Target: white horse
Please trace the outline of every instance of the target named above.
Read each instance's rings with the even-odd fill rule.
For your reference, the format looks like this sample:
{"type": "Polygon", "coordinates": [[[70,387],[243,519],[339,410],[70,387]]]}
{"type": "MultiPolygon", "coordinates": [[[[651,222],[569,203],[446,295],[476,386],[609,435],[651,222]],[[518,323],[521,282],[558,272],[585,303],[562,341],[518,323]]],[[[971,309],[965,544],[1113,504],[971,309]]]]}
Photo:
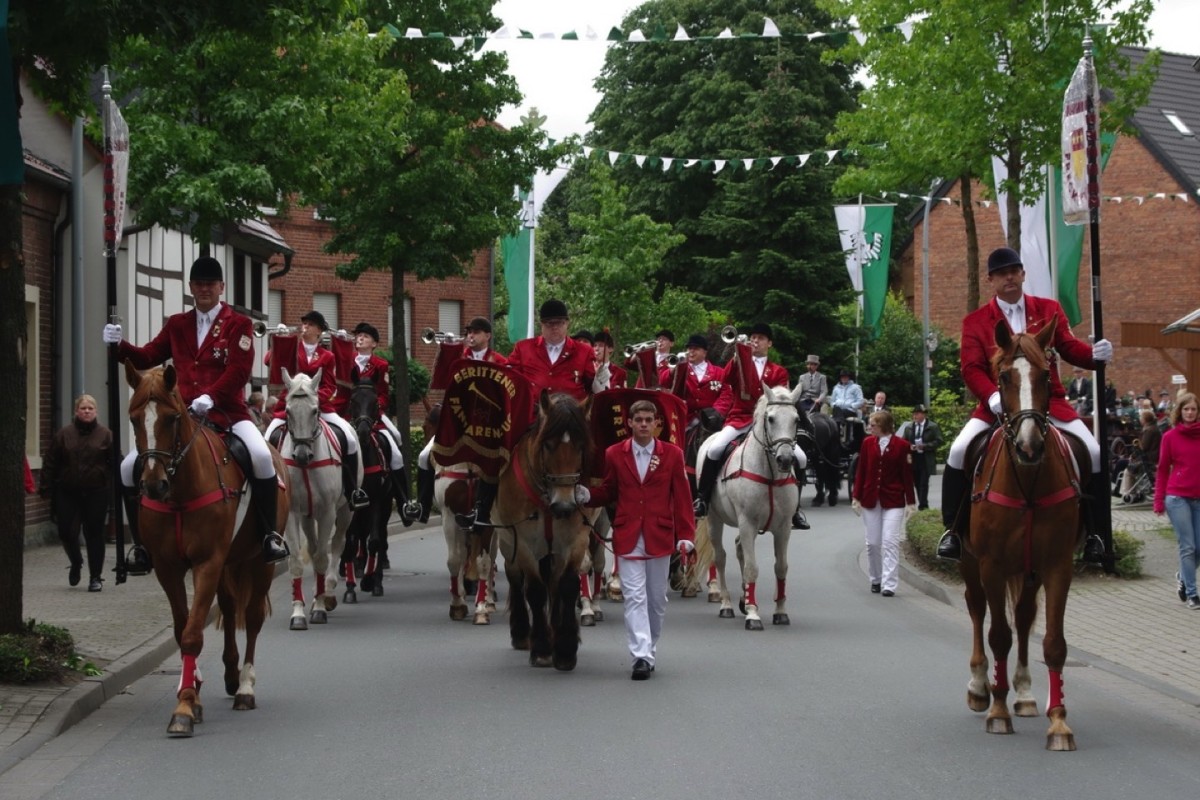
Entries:
{"type": "Polygon", "coordinates": [[[321,369],[311,378],[302,374],[292,377],[285,368],[283,376],[287,392],[287,433],[280,448],[290,476],[291,494],[286,534],[290,551],[289,566],[293,581],[293,606],[289,626],[291,630],[307,630],[308,623],[323,624],[327,622],[327,613],[336,607],[337,571],[331,569],[344,546],[345,535],[352,517],[342,486],[342,463],[340,445],[332,428],[320,419],[317,389],[320,385],[321,369]],[[306,546],[313,564],[316,586],[310,613],[306,619],[302,582],[304,571],[302,545],[306,546]]]}
{"type": "MultiPolygon", "coordinates": [[[[799,387],[791,391],[784,387],[769,387],[764,384],[764,391],[757,403],[749,435],[737,445],[723,466],[709,506],[708,529],[715,556],[720,595],[720,618],[734,617],[725,577],[726,555],[723,539],[724,524],[735,525],[738,529],[735,545],[741,570],[743,591],[741,605],[746,618],[746,630],[763,630],[756,597],[758,573],[755,545],[759,533],[768,531],[774,534],[776,592],[773,625],[788,625],[789,620],[785,607],[788,544],[792,517],[798,505],[800,493],[792,474],[793,448],[797,434],[799,387]]],[[[708,442],[697,453],[696,472],[701,472],[708,447],[708,442]]]]}
{"type": "Polygon", "coordinates": [[[472,467],[464,462],[441,470],[431,458],[431,464],[436,470],[434,500],[442,512],[442,525],[447,548],[447,566],[450,577],[451,602],[449,612],[450,618],[457,621],[465,619],[468,611],[467,588],[474,584],[474,609],[472,619],[474,625],[489,625],[491,616],[496,610],[495,578],[498,537],[492,534],[488,547],[475,546],[477,553],[472,559],[471,530],[460,526],[456,521],[456,513],[468,514],[473,506],[470,488],[472,467]]]}

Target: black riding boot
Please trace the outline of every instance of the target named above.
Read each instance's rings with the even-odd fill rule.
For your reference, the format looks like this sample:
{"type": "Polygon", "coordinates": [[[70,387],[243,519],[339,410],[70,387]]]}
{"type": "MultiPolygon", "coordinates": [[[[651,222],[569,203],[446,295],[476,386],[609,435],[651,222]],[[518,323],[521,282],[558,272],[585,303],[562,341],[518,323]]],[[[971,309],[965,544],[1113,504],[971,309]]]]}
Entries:
{"type": "Polygon", "coordinates": [[[343,489],[350,508],[356,510],[369,505],[369,499],[366,493],[357,484],[359,457],[357,453],[345,453],[343,457],[343,489]]]}
{"type": "Polygon", "coordinates": [[[264,559],[269,563],[288,558],[289,550],[285,540],[277,533],[277,509],[278,489],[277,478],[273,476],[266,479],[250,478],[252,511],[256,516],[258,530],[262,543],[264,559]]]}
{"type": "Polygon", "coordinates": [[[476,483],[476,506],[470,514],[456,514],[455,519],[461,528],[470,528],[476,526],[491,527],[490,513],[498,492],[498,484],[481,479],[476,483]]]}
{"type": "Polygon", "coordinates": [[[696,517],[706,516],[718,474],[721,470],[722,462],[707,458],[704,458],[698,486],[698,496],[694,504],[694,512],[696,517]]]}
{"type": "Polygon", "coordinates": [[[433,469],[423,468],[418,465],[417,474],[417,501],[420,507],[418,521],[423,523],[427,522],[431,513],[434,500],[434,496],[436,475],[433,469]]]}
{"type": "Polygon", "coordinates": [[[1105,553],[1105,544],[1097,532],[1099,527],[1098,523],[1101,515],[1111,508],[1111,499],[1107,491],[1107,487],[1098,474],[1094,474],[1089,480],[1087,503],[1083,506],[1086,535],[1083,552],[1083,561],[1092,564],[1103,564],[1105,553]]]}
{"type": "Polygon", "coordinates": [[[404,526],[409,528],[420,515],[420,510],[415,502],[409,500],[409,480],[407,470],[402,466],[400,469],[391,471],[392,492],[396,503],[397,511],[404,526]]]}
{"type": "MultiPolygon", "coordinates": [[[[802,511],[798,496],[798,503],[791,523],[793,528],[803,530],[808,530],[812,527],[808,522],[805,515],[802,511]]],[[[799,467],[797,463],[793,461],[793,473],[797,481],[798,491],[802,489],[806,484],[806,468],[799,467]]]]}
{"type": "Polygon", "coordinates": [[[127,552],[125,562],[127,574],[137,576],[149,574],[152,568],[148,553],[141,543],[138,525],[139,519],[141,495],[140,491],[127,487],[122,487],[122,497],[126,520],[131,535],[132,545],[127,552]]]}
{"type": "Polygon", "coordinates": [[[967,489],[967,481],[965,471],[947,466],[944,472],[942,487],[942,518],[946,529],[937,546],[937,557],[958,562],[961,557],[961,542],[959,534],[955,529],[958,522],[961,505],[967,489]]]}

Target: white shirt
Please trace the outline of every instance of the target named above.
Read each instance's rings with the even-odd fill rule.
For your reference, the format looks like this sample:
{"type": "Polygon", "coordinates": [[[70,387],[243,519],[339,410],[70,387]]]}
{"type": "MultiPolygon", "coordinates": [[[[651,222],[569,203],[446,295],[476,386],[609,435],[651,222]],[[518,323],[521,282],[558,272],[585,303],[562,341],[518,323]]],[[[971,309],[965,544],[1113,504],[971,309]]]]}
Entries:
{"type": "Polygon", "coordinates": [[[558,344],[552,344],[546,341],[546,347],[548,358],[551,364],[555,363],[560,355],[565,342],[561,342],[558,344]]]}
{"type": "MultiPolygon", "coordinates": [[[[486,356],[487,352],[487,348],[479,350],[471,350],[471,358],[475,360],[484,360],[486,356]]],[[[551,360],[554,361],[553,357],[551,360]]]]}
{"type": "Polygon", "coordinates": [[[707,373],[708,367],[708,361],[703,361],[696,364],[692,365],[691,369],[698,382],[702,381],[707,373]]]}
{"type": "Polygon", "coordinates": [[[1023,333],[1025,325],[1025,309],[1023,301],[1023,297],[1015,304],[1010,304],[996,297],[998,307],[1002,310],[1008,320],[1010,327],[1014,333],[1023,333]]]}
{"type": "Polygon", "coordinates": [[[761,357],[753,357],[753,361],[755,365],[759,379],[761,380],[765,370],[765,366],[767,362],[767,356],[761,357]]]}
{"type": "Polygon", "coordinates": [[[648,470],[649,463],[654,451],[654,441],[652,440],[647,446],[643,447],[634,442],[632,445],[633,452],[640,480],[644,481],[648,470]]]}
{"type": "Polygon", "coordinates": [[[318,345],[317,343],[311,344],[304,342],[300,342],[303,346],[308,360],[311,361],[318,345]]]}
{"type": "Polygon", "coordinates": [[[196,311],[197,329],[197,348],[201,347],[216,317],[220,314],[221,303],[219,302],[206,312],[196,311]]]}
{"type": "Polygon", "coordinates": [[[360,371],[365,369],[370,359],[370,354],[357,354],[355,358],[356,364],[360,371]]]}
{"type": "Polygon", "coordinates": [[[890,442],[891,436],[890,434],[879,437],[879,444],[881,453],[885,452],[888,444],[890,442]]]}

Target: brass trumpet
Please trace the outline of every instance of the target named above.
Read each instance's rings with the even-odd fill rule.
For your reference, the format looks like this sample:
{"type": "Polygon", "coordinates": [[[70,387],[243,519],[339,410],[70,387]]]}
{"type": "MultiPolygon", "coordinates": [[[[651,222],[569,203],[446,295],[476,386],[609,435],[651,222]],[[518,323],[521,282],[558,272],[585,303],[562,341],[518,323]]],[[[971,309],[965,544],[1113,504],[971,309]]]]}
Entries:
{"type": "Polygon", "coordinates": [[[299,326],[287,326],[281,325],[269,328],[266,323],[260,320],[255,320],[252,325],[253,335],[257,338],[262,338],[266,336],[283,335],[298,335],[300,331],[299,326]]]}
{"type": "Polygon", "coordinates": [[[319,343],[324,346],[330,345],[333,338],[350,342],[355,342],[355,337],[344,330],[331,331],[322,331],[319,339],[319,343]]]}
{"type": "Polygon", "coordinates": [[[436,343],[441,344],[456,344],[461,342],[466,338],[456,334],[442,331],[437,331],[431,327],[425,327],[421,334],[421,341],[427,345],[436,343]]]}
{"type": "Polygon", "coordinates": [[[632,357],[637,353],[644,350],[657,348],[657,340],[649,340],[639,343],[627,345],[624,349],[624,355],[627,359],[632,357]]]}
{"type": "Polygon", "coordinates": [[[670,354],[666,357],[665,362],[667,366],[672,368],[681,363],[685,363],[687,359],[687,354],[685,350],[684,352],[670,354]]]}
{"type": "Polygon", "coordinates": [[[744,334],[739,334],[736,327],[731,325],[727,325],[722,328],[721,333],[721,340],[728,345],[736,342],[743,343],[748,342],[748,336],[744,334]]]}

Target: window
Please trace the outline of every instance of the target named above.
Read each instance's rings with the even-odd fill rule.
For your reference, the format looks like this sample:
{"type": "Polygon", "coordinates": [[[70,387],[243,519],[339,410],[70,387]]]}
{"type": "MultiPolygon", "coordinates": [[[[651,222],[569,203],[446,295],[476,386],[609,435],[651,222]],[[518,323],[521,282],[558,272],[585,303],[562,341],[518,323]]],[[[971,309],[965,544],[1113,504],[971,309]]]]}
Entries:
{"type": "Polygon", "coordinates": [[[338,330],[340,327],[338,317],[338,305],[339,295],[330,293],[314,293],[312,301],[313,303],[313,309],[321,313],[324,317],[331,330],[338,330]]]}
{"type": "Polygon", "coordinates": [[[1169,110],[1163,110],[1163,113],[1166,118],[1176,129],[1181,135],[1190,137],[1195,135],[1194,133],[1178,115],[1175,111],[1169,110]]]}
{"type": "Polygon", "coordinates": [[[267,318],[268,327],[274,327],[283,322],[283,291],[272,289],[268,291],[267,318]]]}
{"type": "Polygon", "coordinates": [[[440,300],[438,307],[438,331],[461,335],[465,323],[462,319],[462,302],[455,300],[440,300]]]}

